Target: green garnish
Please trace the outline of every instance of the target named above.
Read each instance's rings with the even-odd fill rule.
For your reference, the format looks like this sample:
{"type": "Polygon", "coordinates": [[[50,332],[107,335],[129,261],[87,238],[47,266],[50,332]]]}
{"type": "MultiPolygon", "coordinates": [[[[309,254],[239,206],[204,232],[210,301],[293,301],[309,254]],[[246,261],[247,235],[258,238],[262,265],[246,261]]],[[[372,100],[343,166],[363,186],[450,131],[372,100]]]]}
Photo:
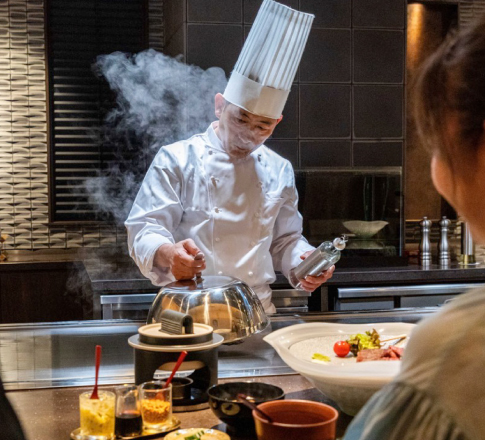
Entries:
{"type": "Polygon", "coordinates": [[[329,362],[331,361],[330,357],[327,356],[319,353],[314,353],[312,357],[312,360],[316,360],[325,362],[329,362]]]}
{"type": "Polygon", "coordinates": [[[371,349],[380,348],[380,341],[378,332],[374,329],[371,331],[367,331],[363,334],[359,333],[354,335],[351,335],[347,341],[350,346],[350,350],[355,357],[360,350],[367,349],[371,349]]]}
{"type": "Polygon", "coordinates": [[[196,433],[189,436],[184,437],[184,440],[200,440],[205,433],[205,430],[201,430],[196,433]]]}

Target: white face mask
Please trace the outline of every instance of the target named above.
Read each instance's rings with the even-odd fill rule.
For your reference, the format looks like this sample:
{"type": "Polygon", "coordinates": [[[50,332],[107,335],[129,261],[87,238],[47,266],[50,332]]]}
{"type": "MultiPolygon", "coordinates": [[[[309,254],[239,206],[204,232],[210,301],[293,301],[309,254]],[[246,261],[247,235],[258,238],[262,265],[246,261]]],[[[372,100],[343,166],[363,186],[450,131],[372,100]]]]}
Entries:
{"type": "Polygon", "coordinates": [[[262,145],[267,138],[273,133],[278,121],[271,119],[257,116],[245,111],[234,105],[227,103],[220,117],[218,134],[225,150],[231,157],[240,159],[246,157],[262,145]]]}

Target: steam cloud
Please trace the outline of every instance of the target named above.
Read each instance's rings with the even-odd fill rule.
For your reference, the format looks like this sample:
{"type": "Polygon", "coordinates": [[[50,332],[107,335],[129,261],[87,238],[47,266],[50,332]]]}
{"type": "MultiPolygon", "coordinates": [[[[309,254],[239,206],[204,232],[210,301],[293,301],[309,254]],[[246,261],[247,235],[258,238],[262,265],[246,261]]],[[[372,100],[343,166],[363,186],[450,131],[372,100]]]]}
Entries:
{"type": "Polygon", "coordinates": [[[153,157],[162,146],[188,138],[193,134],[205,131],[214,118],[214,95],[224,90],[227,80],[222,69],[215,67],[204,70],[199,67],[185,64],[178,59],[169,57],[152,49],[133,55],[118,52],[108,55],[99,56],[94,66],[94,70],[97,75],[106,79],[111,89],[116,95],[116,107],[107,113],[106,123],[99,135],[99,141],[107,159],[105,168],[95,177],[86,179],[84,186],[90,203],[96,206],[101,217],[114,219],[117,224],[122,224],[128,215],[140,184],[153,157]]]}

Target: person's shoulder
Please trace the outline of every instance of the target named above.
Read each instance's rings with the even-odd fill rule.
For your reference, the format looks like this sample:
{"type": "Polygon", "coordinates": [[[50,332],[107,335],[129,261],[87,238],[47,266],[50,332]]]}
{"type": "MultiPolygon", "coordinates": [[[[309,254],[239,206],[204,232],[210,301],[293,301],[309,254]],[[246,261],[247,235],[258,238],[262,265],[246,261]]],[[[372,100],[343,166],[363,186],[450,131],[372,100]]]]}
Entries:
{"type": "Polygon", "coordinates": [[[261,149],[268,158],[271,158],[277,161],[281,161],[283,163],[290,163],[291,165],[290,161],[285,158],[278,153],[276,151],[269,147],[265,144],[261,145],[261,149]]]}
{"type": "Polygon", "coordinates": [[[483,368],[485,361],[485,288],[472,290],[468,293],[460,295],[449,304],[443,307],[442,313],[437,314],[436,318],[440,318],[441,332],[434,332],[428,336],[428,345],[438,342],[440,351],[435,362],[434,374],[430,375],[427,382],[427,387],[437,399],[438,404],[447,409],[462,427],[466,427],[471,439],[485,438],[485,420],[483,416],[485,412],[485,381],[483,381],[483,368]],[[444,339],[440,344],[439,339],[444,339]]]}
{"type": "Polygon", "coordinates": [[[437,315],[443,326],[447,325],[446,332],[453,335],[450,345],[451,350],[461,350],[472,345],[485,355],[483,348],[485,345],[485,287],[480,287],[458,296],[454,299],[441,310],[441,316],[437,315]],[[466,344],[462,343],[466,340],[466,344]]]}
{"type": "Polygon", "coordinates": [[[264,145],[260,147],[261,151],[256,153],[261,154],[262,163],[266,167],[267,173],[266,177],[270,182],[277,187],[276,191],[280,193],[282,197],[294,199],[296,190],[295,181],[295,174],[291,162],[271,149],[264,145]]]}
{"type": "Polygon", "coordinates": [[[413,376],[418,379],[417,369],[424,372],[423,366],[427,364],[428,370],[423,376],[433,377],[433,370],[442,373],[451,360],[455,363],[457,359],[462,359],[464,355],[470,351],[476,352],[476,350],[485,352],[482,348],[485,344],[485,288],[473,290],[457,297],[452,301],[444,306],[436,313],[420,322],[412,332],[410,340],[404,353],[402,374],[409,378],[413,376]]]}
{"type": "Polygon", "coordinates": [[[455,297],[452,301],[445,305],[437,312],[419,323],[413,333],[413,339],[422,339],[434,339],[438,345],[442,341],[446,343],[451,339],[447,337],[452,331],[450,327],[450,322],[452,322],[454,331],[470,326],[472,322],[477,321],[479,315],[485,314],[485,288],[479,288],[455,297]],[[437,337],[441,334],[441,337],[437,337]]]}
{"type": "Polygon", "coordinates": [[[204,139],[204,133],[198,133],[200,134],[195,134],[188,139],[177,141],[167,145],[160,146],[154,160],[160,162],[170,161],[185,163],[189,157],[205,145],[206,141],[204,139]]]}
{"type": "Polygon", "coordinates": [[[170,144],[161,146],[159,151],[164,150],[171,153],[177,153],[183,151],[188,151],[196,147],[207,144],[206,137],[206,133],[197,133],[186,139],[182,140],[176,141],[170,144]]]}
{"type": "Polygon", "coordinates": [[[282,156],[278,153],[265,145],[262,145],[260,148],[261,151],[257,151],[257,153],[262,154],[266,157],[263,157],[276,168],[289,172],[293,173],[293,167],[290,161],[282,156]]]}

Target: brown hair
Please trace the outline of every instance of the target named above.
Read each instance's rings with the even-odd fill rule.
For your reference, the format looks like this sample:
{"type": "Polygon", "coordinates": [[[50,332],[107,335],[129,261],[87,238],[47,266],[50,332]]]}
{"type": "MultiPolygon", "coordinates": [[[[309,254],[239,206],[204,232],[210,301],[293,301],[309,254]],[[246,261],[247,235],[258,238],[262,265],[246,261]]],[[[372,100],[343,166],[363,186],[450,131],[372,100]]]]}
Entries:
{"type": "Polygon", "coordinates": [[[463,175],[475,161],[476,153],[484,135],[485,107],[485,13],[471,24],[446,40],[422,65],[414,88],[415,115],[418,133],[421,140],[431,152],[436,153],[445,160],[453,171],[463,175]],[[450,139],[449,125],[452,119],[457,122],[458,132],[450,139]]]}

